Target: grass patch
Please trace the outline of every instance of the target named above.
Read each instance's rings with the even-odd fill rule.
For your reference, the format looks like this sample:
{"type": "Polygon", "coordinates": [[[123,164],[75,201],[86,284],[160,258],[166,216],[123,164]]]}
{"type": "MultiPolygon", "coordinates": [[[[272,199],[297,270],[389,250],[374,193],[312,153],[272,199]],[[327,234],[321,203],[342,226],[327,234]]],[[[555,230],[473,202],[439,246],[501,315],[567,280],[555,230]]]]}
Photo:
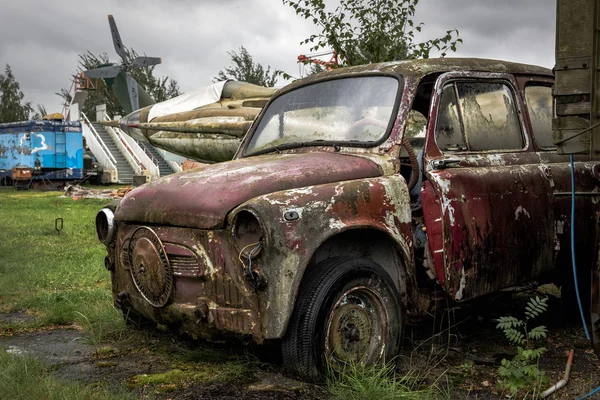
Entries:
{"type": "Polygon", "coordinates": [[[240,361],[229,361],[220,363],[197,363],[181,364],[170,370],[161,373],[136,375],[129,380],[130,387],[147,386],[152,386],[159,392],[172,391],[179,388],[188,387],[195,384],[228,383],[238,385],[253,382],[255,378],[252,373],[250,366],[240,361]]]}
{"type": "Polygon", "coordinates": [[[96,363],[96,366],[99,368],[110,368],[115,367],[119,364],[117,362],[107,361],[100,361],[96,363]]]}
{"type": "Polygon", "coordinates": [[[334,400],[367,400],[374,399],[381,400],[404,399],[426,400],[431,399],[451,399],[450,394],[442,389],[437,383],[430,385],[425,385],[421,376],[412,371],[400,377],[395,374],[396,365],[393,361],[384,365],[367,367],[356,364],[350,364],[341,370],[330,371],[327,381],[328,390],[334,400]]]}
{"type": "Polygon", "coordinates": [[[118,326],[122,325],[121,318],[113,308],[109,282],[110,276],[103,266],[105,249],[97,240],[95,234],[95,213],[109,201],[92,199],[74,201],[69,198],[59,198],[57,192],[45,192],[0,190],[0,277],[0,312],[9,312],[25,309],[39,317],[36,321],[0,326],[0,333],[26,327],[39,327],[49,325],[62,325],[77,324],[82,326],[97,340],[106,335],[119,334],[118,326]],[[62,218],[64,222],[63,229],[58,233],[55,228],[55,218],[62,218]]]}
{"type": "Polygon", "coordinates": [[[74,382],[65,382],[55,378],[43,364],[37,360],[27,358],[15,357],[0,350],[0,399],[23,400],[37,399],[56,400],[70,399],[75,400],[107,400],[112,399],[116,400],[133,399],[134,397],[122,391],[116,392],[101,386],[88,386],[74,382]]]}

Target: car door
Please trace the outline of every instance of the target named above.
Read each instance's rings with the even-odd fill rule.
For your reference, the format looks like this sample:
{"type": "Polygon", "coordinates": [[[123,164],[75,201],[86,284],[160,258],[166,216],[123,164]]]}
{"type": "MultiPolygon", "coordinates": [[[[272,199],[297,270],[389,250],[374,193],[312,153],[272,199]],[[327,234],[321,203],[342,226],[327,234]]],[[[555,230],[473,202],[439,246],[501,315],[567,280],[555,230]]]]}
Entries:
{"type": "Polygon", "coordinates": [[[553,224],[552,191],[549,178],[540,167],[539,159],[534,152],[522,118],[522,104],[514,77],[508,74],[451,72],[441,75],[437,80],[431,104],[425,150],[425,174],[427,179],[422,189],[423,209],[431,252],[439,281],[456,301],[461,301],[532,280],[552,268],[554,228],[553,224]]]}

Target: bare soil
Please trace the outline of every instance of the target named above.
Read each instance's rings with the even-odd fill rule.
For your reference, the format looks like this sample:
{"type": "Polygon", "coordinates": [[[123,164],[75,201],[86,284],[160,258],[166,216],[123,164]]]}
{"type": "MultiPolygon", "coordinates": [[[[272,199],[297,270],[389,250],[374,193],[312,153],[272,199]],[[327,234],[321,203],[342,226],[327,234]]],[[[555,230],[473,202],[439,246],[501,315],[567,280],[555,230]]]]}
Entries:
{"type": "MultiPolygon", "coordinates": [[[[270,366],[252,369],[250,379],[251,383],[219,382],[202,385],[179,385],[164,393],[157,391],[155,386],[133,386],[130,379],[136,375],[163,373],[172,369],[174,360],[149,350],[141,343],[142,351],[136,352],[121,350],[117,347],[98,347],[88,343],[87,335],[82,331],[75,329],[55,329],[43,331],[28,332],[10,336],[0,337],[0,347],[16,356],[31,356],[40,359],[50,366],[57,377],[66,381],[78,380],[87,384],[101,383],[116,387],[129,387],[143,397],[147,394],[158,399],[217,399],[221,400],[232,399],[319,399],[327,397],[324,388],[295,380],[273,371],[270,366]]],[[[155,332],[154,338],[158,341],[173,342],[181,339],[167,333],[155,332]]],[[[18,313],[13,315],[3,313],[2,317],[13,322],[20,320],[23,316],[18,313]]]]}
{"type": "MultiPolygon", "coordinates": [[[[414,344],[405,346],[400,364],[400,369],[418,366],[426,361],[428,365],[422,365],[423,369],[432,368],[428,380],[435,380],[442,376],[439,381],[443,386],[446,381],[453,398],[468,399],[498,399],[506,397],[506,393],[502,393],[497,389],[498,369],[503,359],[511,359],[516,353],[516,346],[510,344],[501,331],[496,328],[498,317],[511,315],[522,319],[525,305],[531,296],[544,296],[533,291],[492,297],[479,300],[464,308],[451,311],[408,328],[406,334],[406,340],[414,344]]],[[[568,384],[548,398],[555,399],[576,399],[590,392],[600,385],[600,361],[587,341],[578,311],[564,310],[559,298],[549,296],[549,311],[530,322],[530,327],[545,325],[549,331],[548,339],[538,344],[547,348],[547,353],[541,358],[539,367],[548,377],[548,384],[540,390],[546,389],[563,378],[569,350],[574,349],[574,359],[568,384]]]]}

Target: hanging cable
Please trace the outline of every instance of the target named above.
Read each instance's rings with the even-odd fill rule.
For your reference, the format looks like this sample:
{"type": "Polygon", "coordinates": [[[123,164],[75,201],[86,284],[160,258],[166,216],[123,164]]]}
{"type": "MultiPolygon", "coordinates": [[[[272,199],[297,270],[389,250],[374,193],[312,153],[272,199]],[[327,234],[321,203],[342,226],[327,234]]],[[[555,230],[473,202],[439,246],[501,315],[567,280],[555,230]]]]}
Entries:
{"type": "Polygon", "coordinates": [[[590,336],[586,323],[580,296],[578,284],[576,263],[575,250],[575,171],[574,166],[573,155],[570,155],[571,183],[571,236],[571,253],[573,274],[574,284],[576,296],[578,303],[580,314],[586,337],[589,342],[590,336]]]}
{"type": "Polygon", "coordinates": [[[242,264],[245,270],[244,276],[247,280],[251,281],[257,289],[261,284],[260,278],[258,276],[252,269],[252,259],[254,255],[262,248],[262,241],[250,244],[241,249],[238,258],[242,264]],[[247,253],[247,259],[248,263],[246,264],[242,258],[246,249],[251,248],[249,247],[255,246],[247,253]]]}
{"type": "MultiPolygon", "coordinates": [[[[573,155],[570,155],[571,183],[572,188],[571,193],[572,200],[571,203],[571,250],[573,273],[574,282],[576,295],[581,317],[587,340],[589,341],[590,337],[584,315],[583,309],[579,292],[577,274],[575,255],[575,173],[573,155]]],[[[600,386],[589,393],[577,399],[578,400],[587,399],[600,391],[600,386]]]]}

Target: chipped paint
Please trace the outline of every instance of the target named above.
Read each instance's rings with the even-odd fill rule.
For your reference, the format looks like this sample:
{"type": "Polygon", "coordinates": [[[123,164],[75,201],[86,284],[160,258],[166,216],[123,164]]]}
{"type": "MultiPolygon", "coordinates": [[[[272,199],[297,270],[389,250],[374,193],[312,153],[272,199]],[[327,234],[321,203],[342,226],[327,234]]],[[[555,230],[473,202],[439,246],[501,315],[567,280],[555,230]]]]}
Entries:
{"type": "Polygon", "coordinates": [[[526,216],[526,217],[530,219],[531,217],[528,211],[521,206],[519,206],[515,211],[515,220],[519,220],[519,216],[522,214],[526,216]]]}
{"type": "MultiPolygon", "coordinates": [[[[116,243],[106,248],[116,265],[112,280],[115,301],[123,310],[129,307],[158,322],[182,323],[182,330],[203,337],[220,339],[225,332],[251,338],[257,342],[284,337],[305,275],[327,258],[349,254],[376,260],[397,285],[407,319],[427,312],[417,278],[419,267],[412,228],[424,222],[427,234],[427,268],[452,300],[461,302],[510,286],[557,274],[556,265],[561,265],[569,246],[563,226],[569,212],[569,198],[554,194],[570,190],[568,159],[553,152],[535,152],[535,143],[527,137],[528,148],[515,152],[495,152],[442,154],[431,137],[433,131],[429,128],[424,149],[425,179],[421,193],[422,208],[411,214],[411,200],[401,168],[400,148],[404,127],[418,89],[419,79],[426,74],[463,69],[453,76],[469,77],[463,68],[468,65],[479,71],[489,69],[492,75],[476,72],[481,79],[506,79],[518,87],[514,77],[499,73],[522,72],[551,77],[551,71],[517,64],[485,61],[421,60],[357,67],[318,75],[283,89],[282,93],[304,84],[328,78],[379,71],[403,75],[404,89],[390,138],[376,148],[320,146],[299,148],[243,159],[243,144],[234,161],[208,166],[152,182],[129,193],[115,213],[118,226],[116,243]],[[128,240],[136,227],[151,224],[164,246],[175,278],[172,302],[159,309],[144,302],[136,292],[127,263],[128,240]],[[246,232],[253,241],[261,240],[261,251],[252,258],[251,275],[240,262],[241,245],[236,235],[236,214],[248,211],[257,218],[259,228],[246,232]],[[451,158],[460,161],[433,169],[432,161],[451,158]],[[284,219],[285,212],[296,212],[299,218],[284,219]],[[252,273],[263,278],[264,286],[255,283],[252,273]],[[130,304],[118,297],[129,298],[130,304]]],[[[578,157],[577,190],[598,191],[598,181],[591,172],[595,165],[578,157]]],[[[578,228],[587,233],[595,221],[582,215],[593,215],[594,201],[579,200],[578,228]]],[[[591,249],[594,235],[581,235],[581,243],[591,249]]],[[[437,112],[435,103],[430,112],[437,112]]]]}
{"type": "Polygon", "coordinates": [[[562,220],[557,220],[556,223],[556,233],[559,234],[563,234],[564,228],[564,221],[562,220]]]}
{"type": "Polygon", "coordinates": [[[337,219],[331,218],[329,220],[329,228],[335,230],[343,230],[347,225],[342,221],[337,219]]]}
{"type": "Polygon", "coordinates": [[[457,290],[455,295],[455,299],[459,301],[463,299],[464,292],[466,285],[466,277],[464,268],[462,268],[461,271],[460,285],[458,290],[457,290]]]}
{"type": "Polygon", "coordinates": [[[196,253],[200,255],[208,268],[210,273],[210,275],[214,275],[216,271],[211,259],[206,251],[203,246],[197,244],[191,247],[195,250],[196,250],[196,253]]]}
{"type": "Polygon", "coordinates": [[[437,182],[441,190],[441,201],[442,211],[444,215],[448,215],[451,225],[454,226],[455,222],[454,216],[455,212],[453,205],[452,207],[451,199],[447,196],[450,191],[450,185],[451,185],[450,181],[440,177],[437,182]]]}
{"type": "Polygon", "coordinates": [[[314,152],[299,154],[278,154],[252,157],[208,166],[201,169],[170,175],[151,182],[125,196],[115,214],[116,220],[133,222],[144,221],[148,223],[206,229],[223,228],[226,216],[233,208],[254,197],[283,190],[294,190],[293,195],[300,196],[313,185],[371,177],[382,176],[381,169],[373,162],[364,158],[335,153],[326,153],[314,152]],[[191,183],[183,186],[186,181],[191,183]]]}

